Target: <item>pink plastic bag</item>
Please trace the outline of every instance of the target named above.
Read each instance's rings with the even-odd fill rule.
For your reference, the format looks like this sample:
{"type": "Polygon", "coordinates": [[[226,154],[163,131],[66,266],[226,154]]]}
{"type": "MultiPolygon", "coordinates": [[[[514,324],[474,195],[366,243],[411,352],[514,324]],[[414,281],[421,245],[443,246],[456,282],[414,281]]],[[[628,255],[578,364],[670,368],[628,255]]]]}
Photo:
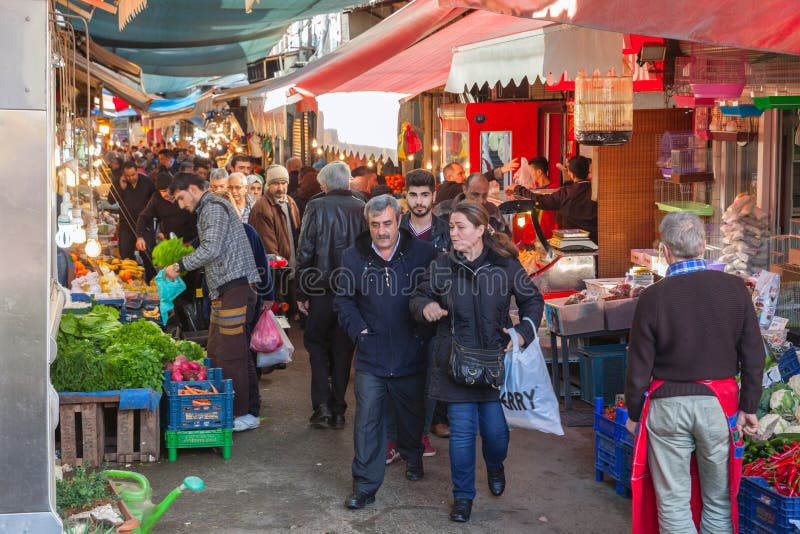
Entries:
{"type": "Polygon", "coordinates": [[[262,314],[257,323],[251,337],[250,348],[253,352],[270,353],[276,351],[283,343],[281,335],[281,330],[271,310],[267,310],[262,314]]]}

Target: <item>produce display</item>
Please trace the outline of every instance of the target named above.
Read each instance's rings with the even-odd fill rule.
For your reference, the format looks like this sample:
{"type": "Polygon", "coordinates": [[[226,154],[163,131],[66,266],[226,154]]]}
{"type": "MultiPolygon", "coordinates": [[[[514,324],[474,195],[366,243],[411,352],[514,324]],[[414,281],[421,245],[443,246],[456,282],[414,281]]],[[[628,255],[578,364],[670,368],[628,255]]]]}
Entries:
{"type": "Polygon", "coordinates": [[[641,292],[646,286],[642,285],[632,285],[627,282],[623,282],[607,289],[607,294],[603,296],[588,290],[583,290],[580,292],[572,295],[563,303],[566,305],[572,305],[582,303],[596,302],[600,300],[609,301],[631,298],[635,298],[639,296],[641,292]]]}
{"type": "Polygon", "coordinates": [[[768,246],[769,234],[769,221],[768,214],[757,206],[755,198],[747,194],[740,194],[722,216],[723,225],[721,229],[724,247],[719,261],[726,263],[725,272],[741,275],[748,275],[757,273],[768,267],[769,255],[768,246]]]}
{"type": "Polygon", "coordinates": [[[405,181],[402,174],[396,174],[394,175],[388,175],[385,177],[387,185],[392,188],[392,191],[396,194],[402,194],[405,190],[405,181]]]}
{"type": "Polygon", "coordinates": [[[521,249],[518,258],[520,262],[528,274],[534,274],[541,270],[549,263],[545,261],[545,255],[533,249],[521,249]]]}
{"type": "Polygon", "coordinates": [[[198,344],[188,341],[176,341],[153,323],[144,319],[121,325],[117,309],[97,304],[87,315],[66,315],[62,317],[57,339],[58,356],[51,366],[51,380],[56,391],[102,391],[135,388],[147,388],[160,389],[163,378],[162,372],[165,366],[182,354],[189,361],[203,360],[205,352],[198,344]]]}
{"type": "Polygon", "coordinates": [[[743,475],[748,476],[760,477],[765,480],[780,494],[791,497],[800,496],[800,454],[800,434],[785,434],[777,438],[766,442],[755,444],[748,448],[744,461],[743,475]]]}
{"type": "Polygon", "coordinates": [[[162,241],[155,246],[152,253],[152,260],[154,265],[158,267],[164,267],[177,262],[185,256],[194,251],[194,248],[190,245],[185,245],[183,239],[175,237],[170,239],[162,241]]]}
{"type": "Polygon", "coordinates": [[[155,283],[148,284],[143,280],[144,268],[132,260],[121,260],[117,258],[99,258],[91,261],[95,270],[89,270],[78,260],[74,258],[76,278],[72,281],[71,288],[72,292],[89,294],[98,299],[115,299],[124,298],[125,291],[140,293],[156,293],[155,283]]]}
{"type": "Polygon", "coordinates": [[[184,354],[176,356],[175,360],[167,365],[167,369],[170,373],[171,380],[177,382],[203,380],[207,379],[207,368],[203,365],[195,361],[190,361],[184,354]]]}

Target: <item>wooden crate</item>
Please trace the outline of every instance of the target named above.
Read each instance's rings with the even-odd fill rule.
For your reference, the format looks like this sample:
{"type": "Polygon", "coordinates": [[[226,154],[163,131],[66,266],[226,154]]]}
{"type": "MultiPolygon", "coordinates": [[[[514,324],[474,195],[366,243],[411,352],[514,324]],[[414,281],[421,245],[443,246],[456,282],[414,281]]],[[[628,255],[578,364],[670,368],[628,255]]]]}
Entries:
{"type": "Polygon", "coordinates": [[[77,466],[87,466],[98,467],[104,462],[121,463],[142,462],[149,463],[158,461],[160,452],[159,411],[139,410],[119,410],[119,395],[98,396],[78,395],[59,395],[60,400],[59,413],[59,426],[57,430],[57,440],[60,444],[62,463],[77,466]]]}

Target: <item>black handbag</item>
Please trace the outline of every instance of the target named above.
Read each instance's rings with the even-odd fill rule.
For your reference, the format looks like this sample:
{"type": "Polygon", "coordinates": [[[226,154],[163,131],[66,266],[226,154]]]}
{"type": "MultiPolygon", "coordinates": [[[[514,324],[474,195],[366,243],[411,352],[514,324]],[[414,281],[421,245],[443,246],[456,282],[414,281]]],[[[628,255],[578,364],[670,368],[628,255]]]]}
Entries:
{"type": "Polygon", "coordinates": [[[505,353],[503,348],[491,349],[481,349],[465,347],[456,341],[454,325],[454,310],[452,304],[452,298],[447,298],[450,302],[449,313],[451,320],[451,352],[449,362],[449,370],[451,378],[456,382],[467,386],[498,389],[504,384],[505,372],[504,367],[505,353]]]}

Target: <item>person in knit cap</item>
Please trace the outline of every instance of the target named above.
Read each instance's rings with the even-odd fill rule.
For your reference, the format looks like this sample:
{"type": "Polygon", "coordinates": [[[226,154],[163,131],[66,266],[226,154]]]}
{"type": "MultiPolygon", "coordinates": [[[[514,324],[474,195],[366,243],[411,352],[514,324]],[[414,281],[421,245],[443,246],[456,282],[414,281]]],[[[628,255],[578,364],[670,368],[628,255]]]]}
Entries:
{"type": "Polygon", "coordinates": [[[263,196],[255,203],[249,216],[248,223],[255,228],[262,240],[266,253],[282,256],[288,260],[290,268],[276,273],[276,293],[290,305],[290,317],[294,315],[296,307],[294,293],[295,252],[300,224],[299,210],[296,203],[287,193],[289,181],[289,171],[281,165],[272,165],[266,169],[266,189],[263,196]]]}

